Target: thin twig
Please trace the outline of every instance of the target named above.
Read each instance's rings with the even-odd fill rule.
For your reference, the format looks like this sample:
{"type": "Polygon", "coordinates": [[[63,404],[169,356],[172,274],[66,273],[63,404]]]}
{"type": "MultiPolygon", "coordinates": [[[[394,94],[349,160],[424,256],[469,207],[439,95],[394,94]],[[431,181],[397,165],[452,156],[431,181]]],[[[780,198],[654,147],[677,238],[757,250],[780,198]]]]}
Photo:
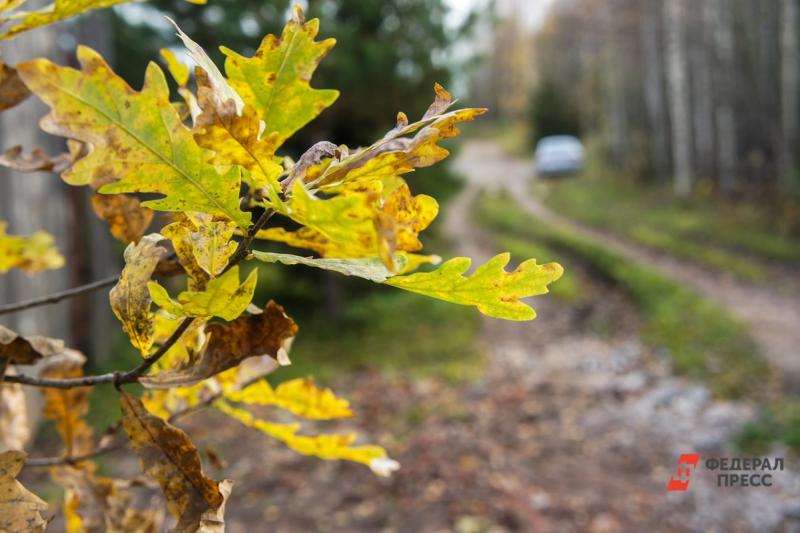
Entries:
{"type": "MultiPolygon", "coordinates": [[[[4,377],[6,381],[26,385],[50,388],[60,388],[65,389],[111,383],[118,387],[124,384],[137,382],[139,377],[152,367],[181,337],[195,319],[187,316],[163,345],[154,353],[146,358],[136,367],[126,372],[115,372],[104,374],[62,379],[42,378],[19,374],[4,377]]],[[[264,226],[275,212],[267,208],[249,229],[245,237],[239,244],[229,260],[223,272],[227,271],[247,257],[251,245],[258,231],[264,226]]]]}
{"type": "Polygon", "coordinates": [[[0,315],[12,313],[49,304],[56,303],[62,300],[89,292],[114,285],[119,279],[118,274],[83,285],[37,298],[27,300],[3,305],[0,306],[0,315]]]}
{"type": "Polygon", "coordinates": [[[116,450],[123,448],[127,443],[127,441],[118,440],[103,446],[98,447],[87,453],[75,456],[50,457],[32,458],[26,460],[25,467],[43,467],[67,464],[73,465],[116,450]]]}

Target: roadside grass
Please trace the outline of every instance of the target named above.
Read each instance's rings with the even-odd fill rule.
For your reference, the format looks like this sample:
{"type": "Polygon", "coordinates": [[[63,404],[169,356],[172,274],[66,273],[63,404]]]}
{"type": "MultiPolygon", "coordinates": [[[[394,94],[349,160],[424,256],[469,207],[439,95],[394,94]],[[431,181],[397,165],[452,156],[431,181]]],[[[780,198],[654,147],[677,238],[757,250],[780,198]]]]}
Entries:
{"type": "Polygon", "coordinates": [[[736,439],[737,446],[744,451],[755,454],[762,454],[767,453],[773,444],[778,443],[785,445],[796,455],[800,455],[800,399],[782,399],[774,402],[764,408],[757,419],[745,425],[740,431],[736,439]]]}
{"type": "Polygon", "coordinates": [[[629,262],[603,247],[570,231],[548,225],[531,216],[510,198],[502,196],[484,196],[479,200],[476,211],[479,221],[489,228],[522,239],[533,240],[544,243],[558,252],[576,257],[600,275],[614,282],[627,291],[640,308],[644,319],[643,338],[653,346],[664,348],[671,359],[677,373],[706,382],[714,394],[722,398],[757,397],[768,381],[771,373],[768,364],[757,355],[755,346],[742,324],[723,309],[647,267],[629,262]]]}
{"type": "Polygon", "coordinates": [[[788,262],[800,259],[800,241],[778,226],[773,213],[747,205],[734,205],[707,198],[696,198],[685,201],[677,200],[665,189],[636,187],[601,173],[601,177],[589,177],[587,172],[582,177],[536,182],[534,192],[552,209],[592,226],[615,232],[651,248],[686,258],[722,271],[730,272],[743,279],[753,281],[765,280],[769,274],[764,262],[788,262]]]}
{"type": "Polygon", "coordinates": [[[451,383],[468,381],[478,377],[483,371],[485,359],[478,343],[479,319],[474,309],[458,306],[408,293],[393,291],[388,287],[384,290],[353,299],[346,307],[340,320],[333,321],[321,315],[304,317],[300,322],[302,328],[291,351],[292,365],[281,369],[272,376],[279,381],[313,374],[321,383],[329,383],[339,375],[365,369],[375,369],[389,375],[402,375],[414,378],[437,377],[451,383]]]}

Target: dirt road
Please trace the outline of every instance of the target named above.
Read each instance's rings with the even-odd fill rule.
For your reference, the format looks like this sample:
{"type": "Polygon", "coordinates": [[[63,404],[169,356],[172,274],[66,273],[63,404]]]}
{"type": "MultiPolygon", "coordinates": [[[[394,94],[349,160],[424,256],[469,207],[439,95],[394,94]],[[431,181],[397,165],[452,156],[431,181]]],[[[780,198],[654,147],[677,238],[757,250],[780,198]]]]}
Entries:
{"type": "Polygon", "coordinates": [[[782,291],[739,281],[678,258],[652,251],[629,241],[577,223],[550,210],[529,193],[530,180],[535,174],[532,161],[508,157],[497,145],[486,142],[468,142],[457,164],[459,172],[469,177],[471,188],[468,194],[473,195],[478,190],[503,190],[509,192],[521,206],[538,218],[553,225],[567,228],[602,244],[624,258],[647,265],[669,278],[677,281],[724,307],[747,325],[762,354],[770,359],[775,366],[784,372],[788,383],[800,384],[800,294],[792,288],[784,287],[782,291]]]}

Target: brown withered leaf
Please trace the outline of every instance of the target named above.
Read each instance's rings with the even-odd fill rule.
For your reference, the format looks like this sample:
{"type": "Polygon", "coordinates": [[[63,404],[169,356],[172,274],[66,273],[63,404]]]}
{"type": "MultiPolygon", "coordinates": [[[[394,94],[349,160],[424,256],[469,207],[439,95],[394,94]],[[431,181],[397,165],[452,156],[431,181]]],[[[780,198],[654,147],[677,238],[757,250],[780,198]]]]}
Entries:
{"type": "Polygon", "coordinates": [[[13,383],[0,383],[0,450],[17,449],[23,449],[31,438],[31,430],[28,418],[25,395],[21,385],[13,383]]]}
{"type": "Polygon", "coordinates": [[[51,156],[38,147],[28,154],[24,154],[21,146],[17,145],[6,150],[0,157],[0,165],[23,172],[27,172],[50,171],[60,173],[71,165],[73,161],[72,155],[68,153],[62,153],[55,156],[51,156]]]}
{"type": "Polygon", "coordinates": [[[139,349],[145,355],[153,345],[153,314],[151,310],[152,301],[147,286],[160,260],[167,253],[166,249],[157,244],[165,238],[159,234],[151,234],[144,237],[136,244],[130,243],[124,253],[125,265],[118,282],[109,294],[110,301],[113,312],[122,323],[123,329],[129,337],[133,346],[139,349]]]}
{"type": "Polygon", "coordinates": [[[204,475],[198,450],[192,443],[186,433],[147,411],[140,400],[122,391],[121,398],[122,424],[139,459],[142,470],[158,482],[166,499],[169,511],[178,521],[175,532],[214,531],[215,524],[219,525],[225,498],[223,491],[230,487],[226,484],[220,484],[204,475]]]}
{"type": "Polygon", "coordinates": [[[5,327],[0,324],[0,382],[8,364],[27,365],[32,364],[44,357],[49,357],[64,351],[64,344],[61,340],[38,336],[24,337],[5,327]]]}
{"type": "MultiPolygon", "coordinates": [[[[428,108],[423,116],[422,121],[431,118],[444,112],[453,102],[451,95],[438,83],[434,84],[435,97],[434,101],[428,108]]],[[[398,125],[404,121],[398,116],[398,125]]],[[[406,126],[408,122],[407,116],[405,119],[406,126]]]]}
{"type": "Polygon", "coordinates": [[[20,451],[11,450],[0,454],[0,531],[17,533],[44,532],[48,522],[41,516],[48,509],[48,505],[15,479],[24,466],[26,454],[20,451]]]}
{"type": "MultiPolygon", "coordinates": [[[[44,404],[43,415],[54,422],[56,428],[64,443],[66,455],[79,455],[87,453],[93,448],[93,433],[91,428],[83,418],[87,414],[89,407],[88,398],[91,391],[90,387],[77,387],[68,389],[48,388],[43,389],[44,404]]],[[[44,363],[44,367],[41,372],[42,377],[58,379],[76,378],[84,375],[83,368],[86,359],[82,354],[74,350],[66,349],[62,353],[50,358],[44,363]]]]}
{"type": "Polygon", "coordinates": [[[60,466],[52,468],[51,473],[54,480],[66,490],[64,506],[65,515],[70,531],[75,530],[88,533],[155,533],[160,529],[161,515],[154,511],[144,511],[136,509],[131,506],[133,498],[127,489],[130,483],[110,478],[98,476],[89,469],[70,466],[60,466]]]}
{"type": "Polygon", "coordinates": [[[93,210],[98,217],[108,223],[111,234],[118,240],[124,243],[138,242],[142,238],[153,219],[154,213],[151,209],[141,206],[139,200],[134,196],[123,194],[110,195],[94,194],[91,199],[93,210]]]}
{"type": "Polygon", "coordinates": [[[0,62],[0,111],[4,111],[17,105],[29,97],[31,93],[27,87],[19,77],[16,69],[0,62]]]}
{"type": "Polygon", "coordinates": [[[298,330],[296,323],[286,315],[282,306],[270,301],[261,313],[242,316],[228,323],[216,323],[207,325],[204,330],[208,340],[199,353],[194,355],[175,368],[140,378],[140,383],[146,387],[155,389],[190,386],[237,366],[247,358],[266,355],[276,359],[285,359],[298,330]]]}

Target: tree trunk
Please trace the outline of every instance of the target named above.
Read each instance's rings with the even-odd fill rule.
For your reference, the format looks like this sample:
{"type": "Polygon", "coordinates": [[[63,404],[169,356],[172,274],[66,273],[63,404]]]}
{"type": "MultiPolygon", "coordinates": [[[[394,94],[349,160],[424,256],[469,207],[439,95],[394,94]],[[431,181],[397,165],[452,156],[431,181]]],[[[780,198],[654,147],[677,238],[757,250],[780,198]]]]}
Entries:
{"type": "Polygon", "coordinates": [[[650,157],[656,176],[660,178],[668,175],[670,170],[669,151],[669,126],[665,103],[664,86],[663,57],[659,39],[661,32],[659,21],[661,13],[660,6],[661,0],[649,0],[643,8],[643,18],[640,35],[643,58],[643,88],[648,121],[650,157]]]}
{"type": "Polygon", "coordinates": [[[692,149],[691,134],[691,120],[689,102],[684,16],[685,8],[684,0],[664,0],[665,11],[667,63],[668,69],[670,111],[672,127],[672,137],[674,184],[674,192],[681,197],[686,197],[691,193],[693,177],[691,153],[692,149]]]}
{"type": "Polygon", "coordinates": [[[695,7],[700,10],[700,17],[694,21],[692,40],[692,53],[690,58],[692,85],[692,107],[695,172],[699,177],[708,178],[713,175],[714,167],[714,102],[711,51],[707,43],[708,29],[711,25],[713,17],[713,0],[700,0],[695,7]]]}
{"type": "Polygon", "coordinates": [[[724,194],[731,194],[736,189],[737,157],[737,127],[733,104],[734,92],[734,37],[732,25],[733,21],[728,0],[713,0],[712,5],[713,33],[718,65],[716,70],[717,74],[715,81],[716,102],[715,113],[717,174],[720,188],[724,194]]]}
{"type": "Polygon", "coordinates": [[[786,191],[792,191],[795,181],[796,161],[795,152],[797,148],[798,132],[798,62],[799,58],[797,26],[798,22],[798,9],[797,0],[782,0],[781,57],[781,143],[779,161],[779,177],[781,181],[781,187],[786,191]]]}

